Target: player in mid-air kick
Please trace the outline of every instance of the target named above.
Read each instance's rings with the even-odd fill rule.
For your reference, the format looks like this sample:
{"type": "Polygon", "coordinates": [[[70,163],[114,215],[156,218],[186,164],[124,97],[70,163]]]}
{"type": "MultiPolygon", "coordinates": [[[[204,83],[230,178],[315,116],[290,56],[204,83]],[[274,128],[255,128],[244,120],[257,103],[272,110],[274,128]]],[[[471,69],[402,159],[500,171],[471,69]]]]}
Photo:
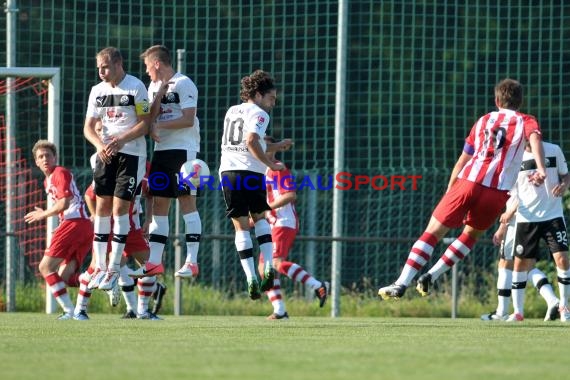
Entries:
{"type": "Polygon", "coordinates": [[[416,288],[422,296],[429,294],[430,288],[435,281],[455,264],[469,254],[478,238],[493,225],[504,208],[509,196],[508,192],[514,185],[522,160],[525,141],[529,140],[536,162],[536,170],[531,179],[534,184],[539,185],[543,183],[546,177],[546,173],[540,127],[535,119],[518,111],[523,102],[523,87],[518,81],[511,79],[504,79],[495,86],[495,103],[498,109],[483,116],[475,123],[466,139],[463,151],[453,169],[446,194],[442,198],[434,211],[426,229],[412,247],[400,276],[393,284],[380,288],[378,294],[382,299],[401,298],[413,279],[429,260],[437,243],[445,236],[450,229],[466,224],[459,237],[454,240],[434,266],[426,273],[419,277],[416,288]]]}

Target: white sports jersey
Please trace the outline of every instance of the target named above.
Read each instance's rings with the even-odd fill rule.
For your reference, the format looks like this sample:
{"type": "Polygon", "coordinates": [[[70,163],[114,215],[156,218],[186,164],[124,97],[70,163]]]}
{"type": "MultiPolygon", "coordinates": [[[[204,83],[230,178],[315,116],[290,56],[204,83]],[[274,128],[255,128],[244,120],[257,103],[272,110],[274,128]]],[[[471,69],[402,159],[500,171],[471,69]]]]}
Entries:
{"type": "Polygon", "coordinates": [[[545,156],[546,172],[546,179],[543,185],[537,187],[528,181],[528,176],[536,170],[536,163],[531,152],[524,151],[523,160],[516,184],[512,192],[518,195],[519,201],[516,219],[517,222],[536,222],[552,220],[559,217],[563,217],[563,212],[562,197],[555,197],[552,193],[553,188],[559,184],[559,177],[568,174],[568,167],[564,156],[559,146],[554,144],[543,142],[545,156]]]}
{"type": "Polygon", "coordinates": [[[221,146],[221,160],[219,172],[241,170],[246,170],[258,173],[265,174],[267,166],[256,158],[249,152],[245,139],[248,133],[254,133],[260,136],[260,143],[264,152],[266,149],[266,144],[264,138],[270,119],[268,114],[258,106],[252,103],[244,103],[231,107],[227,112],[224,119],[224,128],[221,146]]]}
{"type": "Polygon", "coordinates": [[[59,220],[81,218],[88,219],[87,214],[82,196],[78,189],[73,177],[70,171],[58,165],[54,170],[44,181],[44,186],[47,194],[52,202],[56,203],[59,199],[72,197],[68,208],[59,214],[59,220]]]}
{"type": "MultiPolygon", "coordinates": [[[[133,76],[126,74],[122,81],[115,88],[106,82],[102,82],[92,87],[89,97],[86,116],[101,119],[102,123],[102,134],[104,144],[108,143],[112,137],[120,134],[136,125],[138,115],[145,115],[149,113],[148,93],[143,83],[138,79],[133,76]]],[[[146,141],[144,136],[139,137],[126,143],[119,152],[137,156],[146,157],[146,141]]]]}
{"type": "MultiPolygon", "coordinates": [[[[182,117],[182,110],[188,108],[197,108],[198,90],[196,86],[190,78],[177,72],[168,82],[174,82],[170,84],[167,92],[162,99],[160,113],[158,117],[158,121],[166,121],[176,119],[182,117]]],[[[172,129],[159,129],[158,134],[160,142],[154,142],[154,150],[185,149],[197,152],[200,152],[200,134],[199,121],[196,115],[194,120],[194,124],[192,128],[172,129]]],[[[150,82],[148,90],[149,99],[151,103],[163,82],[150,82]]]]}

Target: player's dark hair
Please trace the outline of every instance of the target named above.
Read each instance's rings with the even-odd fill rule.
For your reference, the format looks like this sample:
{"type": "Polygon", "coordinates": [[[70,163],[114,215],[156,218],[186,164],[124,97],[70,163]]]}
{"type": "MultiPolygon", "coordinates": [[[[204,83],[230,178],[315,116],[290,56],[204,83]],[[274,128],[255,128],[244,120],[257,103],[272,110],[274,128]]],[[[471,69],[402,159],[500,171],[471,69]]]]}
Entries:
{"type": "Polygon", "coordinates": [[[115,63],[122,62],[123,60],[121,53],[117,48],[113,47],[106,47],[97,53],[96,58],[103,57],[107,57],[110,63],[115,63]]]}
{"type": "Polygon", "coordinates": [[[34,145],[32,149],[32,153],[35,160],[36,156],[36,152],[40,149],[47,149],[52,151],[53,155],[57,157],[57,148],[55,144],[47,140],[38,140],[34,145]]]}
{"type": "Polygon", "coordinates": [[[144,51],[140,56],[141,59],[144,60],[147,58],[156,60],[160,62],[170,66],[172,66],[170,53],[168,48],[163,45],[153,45],[144,51]]]}
{"type": "Polygon", "coordinates": [[[240,97],[242,101],[246,102],[250,99],[254,99],[257,92],[263,96],[267,93],[276,89],[275,85],[274,80],[270,75],[262,70],[258,69],[251,74],[242,78],[241,81],[241,86],[240,97]]]}
{"type": "Polygon", "coordinates": [[[495,96],[498,101],[498,105],[503,108],[514,110],[518,110],[522,106],[523,100],[523,88],[521,84],[516,80],[507,78],[499,82],[495,87],[495,96]]]}

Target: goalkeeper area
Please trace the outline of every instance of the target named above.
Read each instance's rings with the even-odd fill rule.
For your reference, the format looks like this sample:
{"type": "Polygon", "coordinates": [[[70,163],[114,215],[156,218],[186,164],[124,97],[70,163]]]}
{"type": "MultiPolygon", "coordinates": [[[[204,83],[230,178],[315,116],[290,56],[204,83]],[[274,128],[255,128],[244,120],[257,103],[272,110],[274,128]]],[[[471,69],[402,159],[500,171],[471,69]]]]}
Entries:
{"type": "Polygon", "coordinates": [[[12,116],[17,121],[25,120],[25,129],[16,121],[16,129],[10,132],[7,126],[5,114],[0,114],[0,213],[4,219],[2,225],[10,228],[2,229],[3,234],[0,246],[7,255],[2,255],[0,262],[5,268],[5,259],[8,255],[6,244],[9,238],[14,238],[15,244],[10,248],[16,251],[14,266],[20,278],[26,278],[26,273],[39,278],[39,273],[37,267],[46,248],[46,233],[47,229],[45,220],[31,226],[27,226],[24,220],[24,215],[35,207],[45,207],[46,201],[45,191],[42,184],[43,176],[36,167],[31,152],[31,145],[42,136],[47,136],[48,115],[48,85],[44,79],[35,77],[17,77],[12,80],[0,77],[0,97],[4,100],[9,93],[14,97],[20,112],[12,116]]]}

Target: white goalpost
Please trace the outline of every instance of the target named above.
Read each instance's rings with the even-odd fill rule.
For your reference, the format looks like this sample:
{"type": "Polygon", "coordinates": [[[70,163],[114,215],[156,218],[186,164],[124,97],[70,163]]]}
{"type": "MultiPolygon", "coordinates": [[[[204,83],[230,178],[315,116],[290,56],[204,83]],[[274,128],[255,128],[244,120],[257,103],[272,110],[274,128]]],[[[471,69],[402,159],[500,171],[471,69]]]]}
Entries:
{"type": "MultiPolygon", "coordinates": [[[[6,233],[5,257],[6,261],[5,269],[6,273],[6,311],[11,312],[16,311],[15,289],[16,285],[16,247],[13,212],[14,208],[13,196],[16,191],[16,183],[14,179],[13,166],[15,145],[16,115],[16,95],[13,89],[14,78],[21,77],[45,78],[48,82],[48,140],[60,146],[60,120],[61,106],[60,102],[61,96],[61,69],[57,67],[0,67],[0,77],[6,77],[8,90],[6,96],[6,176],[6,213],[5,217],[6,233]]],[[[51,295],[48,287],[46,287],[46,313],[53,313],[56,309],[55,301],[51,295]]],[[[52,217],[47,219],[46,244],[50,241],[52,232],[57,225],[57,217],[52,217]]]]}

